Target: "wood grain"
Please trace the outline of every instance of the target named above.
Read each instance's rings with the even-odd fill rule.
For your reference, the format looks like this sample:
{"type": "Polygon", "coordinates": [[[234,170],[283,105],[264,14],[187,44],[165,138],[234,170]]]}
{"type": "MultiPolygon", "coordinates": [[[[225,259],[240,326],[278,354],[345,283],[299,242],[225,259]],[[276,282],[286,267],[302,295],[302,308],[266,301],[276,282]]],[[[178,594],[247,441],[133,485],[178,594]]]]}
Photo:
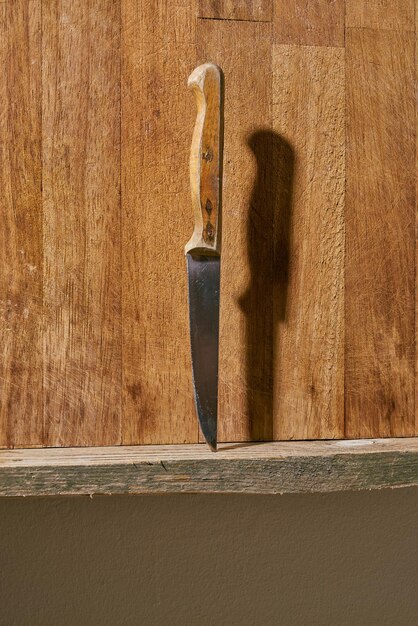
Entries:
{"type": "Polygon", "coordinates": [[[345,0],[274,0],[274,42],[282,44],[312,45],[319,46],[344,46],[344,32],[345,0]]]}
{"type": "Polygon", "coordinates": [[[124,443],[176,443],[197,441],[198,430],[193,401],[187,303],[187,283],[184,247],[193,230],[193,215],[189,179],[189,156],[195,113],[193,97],[187,89],[187,78],[195,66],[195,14],[191,3],[178,0],[171,2],[122,0],[122,168],[123,244],[123,403],[124,407],[123,438],[124,443]]]}
{"type": "MultiPolygon", "coordinates": [[[[418,247],[418,161],[418,149],[417,145],[418,139],[418,108],[416,98],[415,100],[415,269],[415,334],[414,341],[415,363],[415,404],[414,408],[415,418],[415,435],[418,431],[418,351],[417,347],[418,335],[418,247]]],[[[415,74],[414,78],[415,84],[415,89],[417,89],[418,79],[418,0],[416,0],[415,5],[415,74]]]]}
{"type": "Polygon", "coordinates": [[[0,342],[1,346],[0,369],[0,446],[29,445],[41,445],[43,440],[42,411],[42,230],[41,165],[41,6],[39,1],[17,0],[17,2],[0,4],[0,64],[2,68],[0,80],[0,207],[1,217],[0,240],[0,342]]]}
{"type": "Polygon", "coordinates": [[[414,262],[415,238],[414,75],[414,34],[350,29],[347,35],[347,192],[346,215],[346,307],[345,311],[346,327],[345,357],[346,379],[346,437],[377,436],[407,436],[415,433],[414,404],[414,262]]]}
{"type": "Polygon", "coordinates": [[[198,20],[197,47],[198,63],[209,60],[221,66],[225,77],[225,132],[222,230],[224,243],[221,258],[221,286],[218,441],[256,439],[270,439],[272,432],[272,361],[271,354],[273,319],[272,263],[273,259],[273,204],[269,197],[271,177],[265,175],[269,165],[266,161],[274,156],[271,149],[271,68],[270,63],[271,25],[262,23],[198,20]],[[257,157],[263,161],[257,167],[257,157]]]}
{"type": "MultiPolygon", "coordinates": [[[[295,163],[293,180],[287,180],[292,200],[290,204],[288,259],[284,257],[279,244],[276,256],[276,270],[287,278],[277,285],[276,309],[281,308],[275,315],[278,325],[275,341],[274,439],[289,439],[337,438],[343,436],[343,365],[344,295],[343,288],[344,266],[345,104],[344,77],[344,50],[338,48],[278,46],[273,50],[273,107],[274,129],[293,147],[295,163]]],[[[279,215],[276,228],[284,228],[279,215]]],[[[280,233],[279,241],[285,239],[285,233],[280,233]]]]}
{"type": "Polygon", "coordinates": [[[215,455],[202,445],[173,446],[156,446],[46,450],[17,450],[0,452],[0,496],[112,495],[117,494],[185,493],[245,493],[249,494],[318,493],[366,489],[397,488],[418,485],[418,439],[390,439],[383,440],[324,442],[292,442],[257,444],[234,448],[221,446],[215,455]]]}
{"type": "Polygon", "coordinates": [[[414,31],[414,0],[381,0],[346,0],[346,26],[351,27],[370,28],[382,30],[409,31],[414,31]]]}
{"type": "Polygon", "coordinates": [[[271,21],[272,17],[272,6],[273,0],[239,0],[238,2],[235,0],[199,0],[198,5],[198,16],[204,18],[252,21],[271,21]]]}
{"type": "Polygon", "coordinates": [[[223,80],[220,68],[213,64],[207,63],[197,67],[188,78],[188,87],[194,92],[197,110],[190,155],[190,182],[192,203],[194,210],[195,222],[193,235],[185,247],[185,253],[215,254],[219,257],[221,241],[221,218],[223,143],[223,80]]]}
{"type": "Polygon", "coordinates": [[[43,3],[43,220],[44,266],[44,347],[45,431],[47,445],[117,444],[120,440],[121,407],[120,228],[120,90],[119,7],[111,0],[93,0],[88,3],[81,0],[52,0],[43,3]]]}
{"type": "MultiPolygon", "coordinates": [[[[188,168],[196,106],[185,82],[197,63],[216,62],[224,69],[226,86],[220,365],[220,441],[310,438],[410,436],[418,432],[414,395],[417,292],[415,217],[416,186],[414,87],[414,0],[243,0],[142,0],[0,0],[0,180],[2,192],[0,202],[0,447],[178,443],[199,441],[191,373],[184,246],[194,230],[188,168]],[[347,164],[345,203],[345,152],[347,164]]],[[[53,491],[53,485],[41,481],[38,493],[53,491]]],[[[83,489],[88,489],[92,475],[83,473],[83,489]]],[[[130,473],[131,490],[140,488],[130,473]]],[[[175,489],[187,487],[174,477],[175,489]]],[[[155,489],[155,475],[145,487],[155,489]]],[[[72,487],[58,476],[68,493],[72,487]]]]}

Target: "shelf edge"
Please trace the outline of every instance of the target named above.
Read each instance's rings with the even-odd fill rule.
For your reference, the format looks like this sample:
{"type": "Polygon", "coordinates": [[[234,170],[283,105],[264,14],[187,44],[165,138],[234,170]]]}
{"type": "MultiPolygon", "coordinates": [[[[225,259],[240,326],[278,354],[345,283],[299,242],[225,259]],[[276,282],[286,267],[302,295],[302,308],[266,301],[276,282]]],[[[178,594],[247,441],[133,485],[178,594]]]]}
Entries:
{"type": "Polygon", "coordinates": [[[162,446],[141,446],[106,448],[27,449],[0,451],[0,497],[142,494],[182,493],[242,493],[251,494],[322,493],[339,491],[396,488],[418,485],[418,438],[351,441],[280,442],[274,443],[222,445],[219,453],[213,454],[204,445],[162,446]]]}

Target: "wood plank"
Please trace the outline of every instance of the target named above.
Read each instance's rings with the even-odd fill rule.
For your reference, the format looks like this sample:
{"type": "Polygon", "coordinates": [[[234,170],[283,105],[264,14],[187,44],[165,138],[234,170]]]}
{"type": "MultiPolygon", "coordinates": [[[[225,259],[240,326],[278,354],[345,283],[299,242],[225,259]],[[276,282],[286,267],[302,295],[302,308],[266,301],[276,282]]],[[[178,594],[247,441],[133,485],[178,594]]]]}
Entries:
{"type": "Polygon", "coordinates": [[[0,339],[1,348],[0,369],[0,446],[31,445],[41,444],[43,440],[42,409],[42,264],[41,131],[41,1],[17,0],[0,5],[0,62],[2,69],[0,80],[0,210],[1,214],[0,247],[0,339]]]}
{"type": "Polygon", "coordinates": [[[274,128],[290,148],[287,160],[280,161],[287,187],[282,191],[289,197],[283,203],[276,222],[277,252],[275,263],[278,275],[275,315],[278,325],[275,340],[274,439],[307,439],[334,438],[343,436],[343,381],[344,247],[345,122],[344,50],[338,48],[279,46],[273,49],[273,108],[274,128]]]}
{"type": "Polygon", "coordinates": [[[241,0],[239,3],[234,0],[199,0],[198,5],[198,16],[204,18],[233,20],[256,21],[271,21],[272,17],[272,4],[273,0],[241,0]]]}
{"type": "Polygon", "coordinates": [[[414,405],[414,267],[415,232],[414,95],[414,36],[410,33],[349,29],[347,35],[347,130],[348,134],[347,167],[345,308],[346,330],[345,352],[346,384],[346,437],[379,436],[407,436],[415,433],[414,405]]]}
{"type": "Polygon", "coordinates": [[[211,60],[223,68],[225,79],[225,127],[223,213],[223,242],[221,262],[220,362],[219,367],[219,423],[218,436],[220,441],[272,439],[272,401],[273,265],[273,225],[277,177],[274,167],[276,140],[271,131],[271,25],[262,23],[199,20],[197,36],[198,62],[211,60]]]}
{"type": "Polygon", "coordinates": [[[289,0],[274,0],[274,42],[280,44],[290,44],[324,46],[344,46],[344,34],[345,0],[289,0]]]}
{"type": "Polygon", "coordinates": [[[121,447],[48,450],[24,450],[0,451],[0,496],[28,496],[146,494],[169,493],[237,493],[258,494],[334,492],[339,491],[418,486],[418,443],[417,439],[377,440],[322,442],[287,442],[234,446],[222,445],[215,455],[204,445],[121,447]]]}
{"type": "MultiPolygon", "coordinates": [[[[418,265],[418,150],[417,146],[418,136],[418,108],[416,100],[415,103],[415,189],[415,341],[414,345],[415,357],[415,430],[414,434],[418,433],[418,350],[417,346],[418,338],[418,273],[417,269],[418,265]]],[[[415,74],[414,78],[415,82],[415,87],[418,83],[418,0],[416,0],[415,5],[415,74]]]]}
{"type": "Polygon", "coordinates": [[[123,407],[123,443],[173,443],[197,441],[198,427],[194,409],[189,340],[186,265],[183,249],[193,230],[193,213],[190,194],[188,163],[194,122],[196,113],[194,99],[187,89],[187,79],[195,64],[195,12],[193,3],[182,1],[149,0],[139,3],[133,0],[122,0],[123,57],[122,68],[122,172],[123,238],[123,407]]]}
{"type": "Polygon", "coordinates": [[[383,30],[408,31],[414,31],[415,10],[414,9],[414,0],[381,0],[346,0],[346,27],[370,28],[383,30]]]}
{"type": "Polygon", "coordinates": [[[44,310],[45,340],[44,344],[45,424],[47,445],[114,444],[120,442],[121,403],[120,230],[120,114],[119,6],[111,0],[93,0],[87,3],[82,0],[51,0],[43,4],[43,131],[44,279],[44,310]]]}

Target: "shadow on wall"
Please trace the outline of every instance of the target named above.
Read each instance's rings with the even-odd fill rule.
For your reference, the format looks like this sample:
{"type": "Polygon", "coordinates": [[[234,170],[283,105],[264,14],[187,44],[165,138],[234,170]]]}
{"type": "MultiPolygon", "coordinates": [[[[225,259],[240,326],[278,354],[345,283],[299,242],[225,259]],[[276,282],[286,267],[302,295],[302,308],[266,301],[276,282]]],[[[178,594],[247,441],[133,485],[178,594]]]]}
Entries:
{"type": "Polygon", "coordinates": [[[248,258],[251,275],[249,287],[238,301],[246,319],[246,376],[248,429],[250,440],[273,440],[274,388],[274,371],[277,324],[286,318],[287,288],[288,284],[292,194],[295,156],[292,148],[284,138],[269,129],[259,129],[248,137],[247,142],[255,157],[257,164],[257,174],[250,202],[247,232],[248,258]]]}
{"type": "Polygon", "coordinates": [[[0,500],[0,625],[7,626],[214,626],[413,626],[418,612],[418,542],[417,538],[418,488],[374,492],[273,496],[162,496],[0,500]]]}

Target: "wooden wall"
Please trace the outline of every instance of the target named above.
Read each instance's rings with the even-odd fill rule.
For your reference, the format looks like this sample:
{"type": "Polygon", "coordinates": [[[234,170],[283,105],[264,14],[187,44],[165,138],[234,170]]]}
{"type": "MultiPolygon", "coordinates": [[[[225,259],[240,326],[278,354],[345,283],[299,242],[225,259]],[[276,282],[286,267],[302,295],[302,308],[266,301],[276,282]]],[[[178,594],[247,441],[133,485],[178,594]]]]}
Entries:
{"type": "Polygon", "coordinates": [[[193,228],[188,178],[188,157],[195,114],[194,100],[186,88],[187,77],[197,64],[210,60],[223,66],[226,87],[220,377],[220,439],[225,441],[410,436],[418,434],[415,416],[415,204],[416,192],[414,66],[416,36],[414,0],[118,0],[3,0],[0,4],[0,429],[1,447],[140,444],[194,442],[200,437],[194,412],[188,334],[186,269],[183,248],[193,228]]]}

